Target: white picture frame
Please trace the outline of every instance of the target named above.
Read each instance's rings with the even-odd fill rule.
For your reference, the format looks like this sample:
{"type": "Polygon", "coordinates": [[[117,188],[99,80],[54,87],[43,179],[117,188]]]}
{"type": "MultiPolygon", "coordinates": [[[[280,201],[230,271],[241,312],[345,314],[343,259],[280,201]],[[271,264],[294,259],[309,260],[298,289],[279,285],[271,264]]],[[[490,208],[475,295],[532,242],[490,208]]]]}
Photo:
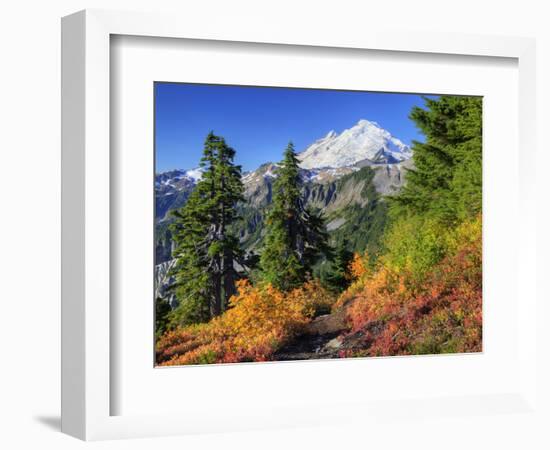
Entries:
{"type": "MultiPolygon", "coordinates": [[[[368,32],[352,30],[334,37],[323,30],[282,30],[256,23],[236,28],[226,23],[209,23],[189,17],[175,17],[170,15],[88,10],[65,17],[62,23],[62,287],[62,430],[66,433],[87,440],[154,436],[219,431],[249,430],[274,427],[343,423],[363,418],[390,420],[401,420],[408,415],[472,417],[481,414],[495,416],[493,433],[499,429],[499,412],[508,411],[527,421],[535,421],[544,407],[537,400],[537,352],[536,282],[535,185],[529,174],[535,163],[535,44],[532,39],[427,33],[368,32]],[[112,395],[116,386],[112,381],[111,338],[117,323],[112,322],[110,300],[112,293],[111,266],[111,186],[117,174],[112,172],[110,155],[111,137],[110,109],[112,100],[110,88],[111,40],[112,35],[168,38],[262,44],[281,44],[306,48],[361,49],[422,55],[456,55],[517,59],[519,80],[518,95],[519,176],[515,191],[519,200],[518,211],[522,218],[514,244],[517,251],[517,284],[522,287],[522,296],[518,306],[517,326],[519,369],[514,389],[505,392],[454,397],[426,396],[414,399],[404,397],[386,401],[366,402],[362,400],[345,403],[345,412],[338,405],[294,404],[273,406],[272,410],[244,411],[232,404],[220,404],[211,415],[184,410],[167,414],[131,414],[113,415],[112,395]],[[393,413],[397,401],[400,405],[399,413],[393,413]]],[[[263,372],[274,370],[272,365],[264,365],[263,372]]]]}

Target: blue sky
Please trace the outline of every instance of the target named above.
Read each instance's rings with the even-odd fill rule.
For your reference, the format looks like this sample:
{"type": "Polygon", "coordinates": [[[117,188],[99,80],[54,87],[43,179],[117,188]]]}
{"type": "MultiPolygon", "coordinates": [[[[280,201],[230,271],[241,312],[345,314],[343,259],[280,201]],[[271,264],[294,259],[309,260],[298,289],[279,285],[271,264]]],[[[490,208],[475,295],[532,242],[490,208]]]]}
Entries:
{"type": "Polygon", "coordinates": [[[173,169],[189,169],[197,167],[202,153],[203,142],[209,131],[222,136],[236,151],[236,163],[242,165],[244,171],[253,170],[263,163],[280,160],[283,151],[289,141],[293,141],[297,151],[302,151],[310,144],[333,130],[339,133],[355,124],[361,119],[375,121],[409,146],[412,140],[423,140],[422,136],[408,116],[414,105],[425,105],[420,95],[326,90],[253,87],[170,83],[155,83],[155,125],[156,169],[157,173],[173,169]]]}

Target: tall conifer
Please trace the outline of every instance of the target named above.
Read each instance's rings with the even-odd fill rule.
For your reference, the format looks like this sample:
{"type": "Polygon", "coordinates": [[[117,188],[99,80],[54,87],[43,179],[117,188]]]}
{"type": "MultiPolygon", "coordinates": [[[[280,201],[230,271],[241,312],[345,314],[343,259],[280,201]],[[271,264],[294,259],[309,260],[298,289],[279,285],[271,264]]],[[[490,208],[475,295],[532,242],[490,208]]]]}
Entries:
{"type": "Polygon", "coordinates": [[[260,266],[263,279],[281,290],[289,290],[302,284],[311,273],[313,265],[321,253],[328,251],[327,236],[324,221],[320,215],[304,207],[301,191],[302,182],[299,170],[298,161],[293,144],[289,143],[284,153],[284,157],[277,172],[277,177],[273,184],[273,201],[266,219],[266,235],[260,259],[260,266]]]}
{"type": "Polygon", "coordinates": [[[328,271],[322,275],[322,281],[332,290],[339,293],[346,289],[351,283],[351,278],[349,274],[349,267],[354,257],[354,253],[348,249],[348,243],[347,239],[343,239],[336,248],[334,252],[334,257],[330,264],[328,271]]]}
{"type": "Polygon", "coordinates": [[[427,109],[417,107],[413,108],[410,117],[426,137],[426,142],[414,142],[413,149],[414,168],[407,173],[407,183],[398,195],[392,198],[394,212],[406,212],[428,216],[450,223],[455,222],[474,215],[481,211],[482,175],[482,99],[477,97],[442,96],[436,99],[425,98],[427,109]]]}
{"type": "Polygon", "coordinates": [[[234,164],[235,150],[228,146],[223,138],[210,133],[206,139],[200,166],[204,170],[201,178],[185,205],[174,213],[175,219],[172,228],[175,245],[175,256],[177,260],[173,273],[175,277],[176,296],[181,303],[173,314],[174,321],[180,324],[201,322],[219,314],[227,308],[228,300],[235,292],[235,281],[239,277],[234,264],[242,259],[242,254],[237,237],[230,231],[231,225],[237,220],[236,205],[242,198],[243,186],[241,180],[241,167],[234,164]]]}

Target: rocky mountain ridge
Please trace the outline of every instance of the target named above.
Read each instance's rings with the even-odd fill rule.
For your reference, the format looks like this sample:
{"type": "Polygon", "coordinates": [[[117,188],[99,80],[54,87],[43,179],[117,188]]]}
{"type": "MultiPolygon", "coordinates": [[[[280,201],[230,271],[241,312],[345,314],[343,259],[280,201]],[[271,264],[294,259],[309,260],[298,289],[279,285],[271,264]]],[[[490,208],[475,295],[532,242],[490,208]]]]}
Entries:
{"type": "MultiPolygon", "coordinates": [[[[302,179],[305,185],[312,184],[327,185],[366,166],[371,167],[375,172],[374,184],[378,192],[383,195],[389,195],[397,191],[404,182],[406,169],[412,166],[411,149],[374,122],[362,119],[354,126],[338,134],[333,131],[309,146],[302,152],[297,155],[300,161],[302,179]]],[[[157,222],[166,219],[168,211],[182,206],[202,174],[201,167],[189,170],[174,170],[157,174],[155,180],[156,218],[157,222]]],[[[254,171],[244,173],[242,178],[247,202],[257,207],[267,204],[271,201],[271,185],[277,174],[277,163],[267,162],[254,171]]]]}
{"type": "MultiPolygon", "coordinates": [[[[382,197],[398,192],[405,181],[407,169],[412,168],[411,150],[373,122],[361,120],[353,127],[338,134],[332,132],[300,153],[304,204],[323,212],[331,239],[335,242],[350,234],[355,245],[364,246],[367,241],[374,238],[382,226],[384,203],[382,197]],[[328,161],[333,166],[326,166],[328,161]]],[[[156,226],[156,264],[165,263],[171,259],[172,244],[168,225],[171,220],[169,212],[184,205],[201,176],[201,169],[175,170],[158,174],[155,179],[156,226]]],[[[263,219],[272,200],[272,185],[277,176],[278,167],[276,163],[267,162],[255,170],[243,174],[244,193],[245,201],[239,208],[243,222],[237,231],[243,247],[248,251],[258,251],[263,235],[263,219]]],[[[163,278],[165,266],[158,269],[159,280],[163,278]]]]}

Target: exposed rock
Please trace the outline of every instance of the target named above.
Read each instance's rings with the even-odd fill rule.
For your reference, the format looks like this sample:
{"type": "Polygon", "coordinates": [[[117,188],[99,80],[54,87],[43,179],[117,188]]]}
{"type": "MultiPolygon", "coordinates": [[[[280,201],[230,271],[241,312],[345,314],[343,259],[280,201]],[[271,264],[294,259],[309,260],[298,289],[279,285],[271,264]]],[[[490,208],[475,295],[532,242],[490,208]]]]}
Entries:
{"type": "Polygon", "coordinates": [[[335,230],[339,228],[346,223],[346,219],[344,218],[337,218],[328,223],[326,226],[327,231],[331,231],[335,230]]]}
{"type": "MultiPolygon", "coordinates": [[[[302,334],[276,352],[274,356],[274,360],[300,360],[340,358],[342,351],[350,351],[354,352],[368,350],[372,343],[372,339],[383,331],[385,324],[379,321],[373,321],[362,329],[354,332],[349,332],[349,325],[346,320],[346,308],[341,308],[335,312],[315,318],[311,323],[306,326],[302,334]]],[[[353,304],[353,298],[348,305],[353,304]]]]}
{"type": "Polygon", "coordinates": [[[373,183],[377,191],[378,192],[383,195],[390,195],[395,194],[398,192],[405,182],[407,170],[413,168],[413,159],[409,159],[397,164],[377,166],[375,169],[375,175],[373,179],[373,183]]]}
{"type": "Polygon", "coordinates": [[[176,307],[178,303],[174,293],[170,289],[175,280],[170,274],[170,270],[174,267],[176,260],[172,258],[172,260],[159,264],[155,266],[155,298],[161,298],[167,301],[173,309],[176,307]]]}
{"type": "Polygon", "coordinates": [[[340,309],[330,314],[320,316],[316,318],[305,327],[304,334],[309,335],[323,335],[335,333],[343,331],[348,328],[346,321],[346,315],[344,310],[340,309]]]}
{"type": "Polygon", "coordinates": [[[301,335],[275,353],[273,359],[276,360],[286,361],[291,360],[301,360],[334,358],[338,357],[337,351],[328,351],[324,350],[326,344],[337,336],[339,333],[330,333],[332,334],[316,335],[301,335]]]}
{"type": "Polygon", "coordinates": [[[324,349],[327,350],[337,350],[341,348],[342,347],[343,339],[341,336],[337,336],[337,337],[332,339],[325,344],[324,349]]]}
{"type": "Polygon", "coordinates": [[[195,186],[197,181],[200,177],[196,175],[197,170],[184,171],[182,170],[175,170],[155,175],[155,219],[157,223],[167,219],[167,214],[170,210],[179,208],[184,205],[195,186]]]}
{"type": "Polygon", "coordinates": [[[340,337],[348,328],[346,321],[346,317],[345,310],[341,309],[329,314],[323,315],[316,318],[305,327],[302,334],[298,336],[291,342],[279,350],[274,356],[274,360],[304,360],[309,359],[332,358],[338,357],[339,343],[340,337]]]}

